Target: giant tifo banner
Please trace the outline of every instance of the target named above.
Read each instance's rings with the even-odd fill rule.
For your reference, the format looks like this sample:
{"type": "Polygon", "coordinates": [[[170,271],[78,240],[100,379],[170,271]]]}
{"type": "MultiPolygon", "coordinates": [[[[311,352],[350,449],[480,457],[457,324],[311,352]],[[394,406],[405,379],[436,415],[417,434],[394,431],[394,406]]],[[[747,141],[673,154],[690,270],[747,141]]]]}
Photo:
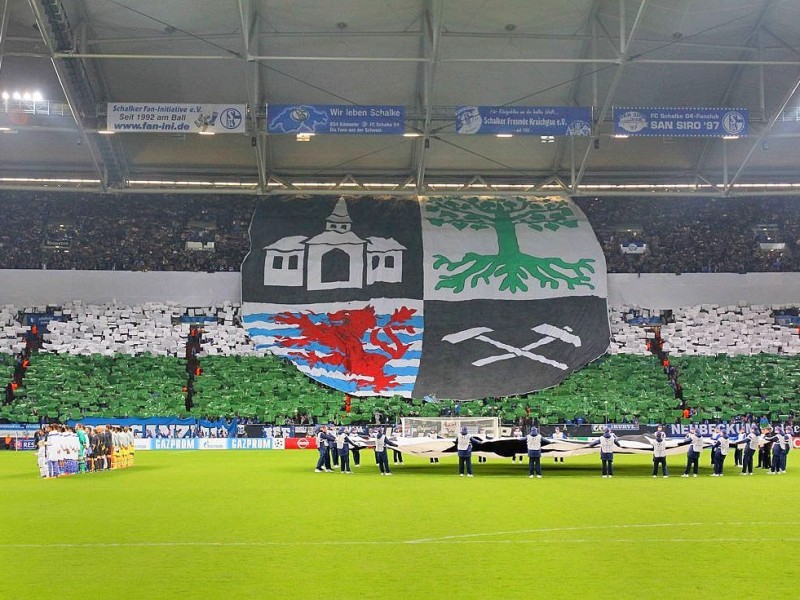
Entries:
{"type": "Polygon", "coordinates": [[[259,201],[250,229],[251,249],[242,267],[243,322],[256,346],[286,358],[313,379],[350,394],[468,399],[519,394],[555,385],[572,372],[604,353],[609,345],[606,268],[602,250],[585,216],[571,201],[559,199],[430,197],[423,200],[319,197],[300,200],[280,197],[259,201]]]}

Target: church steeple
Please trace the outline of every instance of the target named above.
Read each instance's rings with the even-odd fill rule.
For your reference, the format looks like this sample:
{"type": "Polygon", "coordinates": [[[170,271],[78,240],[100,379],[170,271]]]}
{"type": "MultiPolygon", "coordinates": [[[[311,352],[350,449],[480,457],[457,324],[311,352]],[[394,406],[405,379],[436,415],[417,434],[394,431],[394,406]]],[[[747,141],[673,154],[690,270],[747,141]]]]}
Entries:
{"type": "Polygon", "coordinates": [[[326,221],[326,231],[330,231],[342,233],[350,231],[352,226],[352,221],[348,213],[345,198],[340,196],[331,214],[326,221]]]}

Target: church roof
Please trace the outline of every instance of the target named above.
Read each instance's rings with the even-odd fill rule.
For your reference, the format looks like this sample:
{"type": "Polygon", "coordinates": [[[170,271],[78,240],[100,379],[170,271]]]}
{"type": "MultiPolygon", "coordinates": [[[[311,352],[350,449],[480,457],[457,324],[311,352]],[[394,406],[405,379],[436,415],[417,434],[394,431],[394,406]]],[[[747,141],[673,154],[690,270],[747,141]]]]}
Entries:
{"type": "Polygon", "coordinates": [[[325,231],[309,239],[304,243],[307,245],[329,245],[333,246],[352,245],[363,245],[367,242],[351,231],[343,232],[325,231]]]}
{"type": "Polygon", "coordinates": [[[367,252],[384,252],[401,250],[406,250],[407,248],[392,238],[386,238],[375,236],[371,236],[367,238],[368,243],[367,248],[367,252]]]}
{"type": "Polygon", "coordinates": [[[350,217],[347,208],[345,198],[339,198],[335,206],[333,211],[327,220],[328,222],[341,223],[352,223],[352,219],[350,217]]]}
{"type": "Polygon", "coordinates": [[[264,249],[274,250],[282,252],[301,251],[305,248],[304,243],[307,238],[306,236],[290,236],[281,238],[273,243],[264,247],[264,249]]]}

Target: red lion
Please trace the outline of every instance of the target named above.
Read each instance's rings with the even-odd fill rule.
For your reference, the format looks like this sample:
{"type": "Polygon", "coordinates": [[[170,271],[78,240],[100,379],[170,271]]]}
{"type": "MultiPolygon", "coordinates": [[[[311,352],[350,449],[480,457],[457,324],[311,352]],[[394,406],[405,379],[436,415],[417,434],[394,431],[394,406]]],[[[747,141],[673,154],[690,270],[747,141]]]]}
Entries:
{"type": "Polygon", "coordinates": [[[300,337],[280,337],[278,343],[284,348],[302,348],[312,343],[318,343],[330,349],[330,353],[322,354],[307,349],[290,354],[308,361],[313,368],[318,364],[343,367],[356,383],[358,388],[370,387],[376,392],[398,387],[395,376],[387,374],[383,370],[390,360],[402,358],[409,348],[409,344],[403,344],[395,333],[399,331],[413,333],[414,328],[407,323],[417,310],[402,307],[395,310],[386,325],[378,326],[374,307],[369,305],[362,309],[346,309],[327,314],[327,321],[315,323],[309,317],[318,314],[311,312],[301,314],[286,312],[277,314],[273,319],[275,323],[292,325],[300,328],[300,337]],[[371,344],[384,352],[368,351],[361,340],[367,332],[371,344]],[[389,344],[378,337],[381,333],[389,338],[389,344]]]}

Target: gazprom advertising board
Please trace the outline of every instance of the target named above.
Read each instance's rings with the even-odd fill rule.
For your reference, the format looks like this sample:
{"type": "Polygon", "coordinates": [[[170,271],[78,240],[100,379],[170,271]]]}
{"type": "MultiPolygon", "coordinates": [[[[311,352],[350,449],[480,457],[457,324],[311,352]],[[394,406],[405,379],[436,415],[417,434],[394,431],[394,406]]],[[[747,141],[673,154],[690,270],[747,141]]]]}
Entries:
{"type": "Polygon", "coordinates": [[[749,109],[733,108],[698,108],[676,107],[651,108],[637,107],[613,107],[613,120],[614,134],[620,136],[679,137],[721,137],[732,136],[743,137],[749,134],[749,109]]]}

